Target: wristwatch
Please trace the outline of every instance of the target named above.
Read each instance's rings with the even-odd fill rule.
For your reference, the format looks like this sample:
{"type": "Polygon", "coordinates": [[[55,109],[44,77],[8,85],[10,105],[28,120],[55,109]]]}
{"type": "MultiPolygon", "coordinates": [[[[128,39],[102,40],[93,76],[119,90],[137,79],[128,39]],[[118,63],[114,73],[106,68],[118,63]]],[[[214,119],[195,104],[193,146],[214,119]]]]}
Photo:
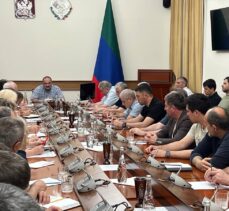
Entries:
{"type": "Polygon", "coordinates": [[[167,150],[165,153],[165,157],[168,158],[171,156],[171,152],[167,150]]]}
{"type": "Polygon", "coordinates": [[[127,127],[126,122],[124,122],[123,121],[122,126],[123,129],[127,127]]]}

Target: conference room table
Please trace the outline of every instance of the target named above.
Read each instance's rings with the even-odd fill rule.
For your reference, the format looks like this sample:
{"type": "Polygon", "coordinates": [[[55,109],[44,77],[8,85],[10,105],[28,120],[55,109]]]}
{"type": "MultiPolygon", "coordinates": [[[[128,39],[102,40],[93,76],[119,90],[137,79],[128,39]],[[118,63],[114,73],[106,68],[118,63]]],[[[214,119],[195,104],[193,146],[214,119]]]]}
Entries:
{"type": "MultiPolygon", "coordinates": [[[[114,147],[111,160],[110,160],[111,164],[118,164],[119,156],[119,148],[124,145],[125,151],[125,157],[127,164],[131,164],[134,167],[127,170],[127,174],[128,178],[132,177],[145,176],[148,174],[152,175],[153,181],[153,190],[154,202],[156,207],[164,207],[169,210],[201,210],[201,207],[192,207],[196,204],[201,203],[205,196],[210,198],[215,190],[193,190],[177,186],[170,181],[168,179],[171,173],[164,169],[159,169],[151,166],[147,163],[145,158],[147,155],[139,155],[127,149],[129,143],[120,142],[114,136],[112,140],[114,147]]],[[[106,186],[99,187],[98,190],[103,197],[113,205],[118,202],[121,203],[125,198],[133,208],[137,202],[135,190],[135,187],[123,184],[112,184],[112,183],[106,186]]],[[[80,201],[81,205],[82,206],[70,209],[75,211],[88,210],[102,200],[95,190],[85,193],[79,193],[75,188],[73,192],[68,194],[61,193],[60,185],[47,187],[47,192],[51,195],[61,194],[63,197],[75,199],[80,201]]],[[[63,160],[58,156],[51,158],[28,158],[29,163],[36,162],[42,160],[50,161],[51,159],[56,164],[37,169],[31,169],[31,180],[41,179],[46,177],[57,178],[59,170],[62,168],[75,158],[75,155],[71,155],[63,160]]],[[[84,160],[89,157],[94,159],[98,163],[94,166],[88,166],[84,168],[89,174],[96,178],[100,178],[108,180],[113,178],[117,178],[117,171],[110,170],[103,172],[99,165],[103,164],[104,161],[103,152],[98,152],[91,150],[83,150],[76,155],[84,160]]],[[[187,181],[204,181],[204,174],[193,166],[191,171],[181,171],[179,175],[181,177],[187,181]]],[[[167,162],[176,162],[189,163],[190,160],[165,158],[161,159],[157,158],[158,161],[167,162]]],[[[80,180],[85,177],[85,172],[78,172],[73,175],[75,184],[80,180]]],[[[83,147],[76,135],[70,142],[74,146],[83,147]]],[[[143,151],[148,146],[145,144],[139,146],[143,151]]],[[[58,153],[60,147],[60,150],[63,146],[61,145],[54,149],[58,153]]],[[[126,131],[116,131],[124,136],[125,136],[126,131]]],[[[53,136],[49,136],[50,140],[52,140],[53,136]]],[[[138,139],[143,137],[137,137],[138,139]]]]}

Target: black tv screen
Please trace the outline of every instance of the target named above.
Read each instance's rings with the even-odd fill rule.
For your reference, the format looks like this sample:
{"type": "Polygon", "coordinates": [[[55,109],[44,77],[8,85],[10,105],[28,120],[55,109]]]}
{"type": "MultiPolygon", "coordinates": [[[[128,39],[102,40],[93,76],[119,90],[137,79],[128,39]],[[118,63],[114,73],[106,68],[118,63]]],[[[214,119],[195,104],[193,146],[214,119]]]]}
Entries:
{"type": "Polygon", "coordinates": [[[229,50],[229,7],[225,8],[223,8],[215,10],[211,10],[210,12],[211,20],[211,27],[212,45],[212,50],[229,50]]]}
{"type": "Polygon", "coordinates": [[[84,84],[80,84],[80,100],[85,100],[94,99],[95,95],[95,83],[86,83],[84,84]]]}

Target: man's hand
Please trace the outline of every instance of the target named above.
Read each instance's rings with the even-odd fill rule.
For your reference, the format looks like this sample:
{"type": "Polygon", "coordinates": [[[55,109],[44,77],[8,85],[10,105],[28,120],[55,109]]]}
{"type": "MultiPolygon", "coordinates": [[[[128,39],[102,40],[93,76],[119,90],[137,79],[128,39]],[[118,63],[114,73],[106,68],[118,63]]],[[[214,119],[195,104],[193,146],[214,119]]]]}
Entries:
{"type": "Polygon", "coordinates": [[[113,125],[117,128],[122,128],[122,126],[123,122],[120,121],[116,119],[116,120],[113,121],[113,125]]]}
{"type": "Polygon", "coordinates": [[[38,202],[41,204],[46,204],[50,203],[50,196],[44,191],[40,191],[38,194],[37,199],[38,197],[38,202]]]}
{"type": "Polygon", "coordinates": [[[58,207],[54,206],[52,206],[48,208],[47,207],[46,211],[62,211],[62,209],[58,207]]]}
{"type": "Polygon", "coordinates": [[[205,180],[206,180],[213,183],[218,184],[229,185],[229,176],[224,170],[220,169],[212,168],[214,169],[209,168],[205,173],[204,178],[205,176],[205,180]]]}
{"type": "Polygon", "coordinates": [[[157,135],[155,134],[151,135],[153,134],[146,134],[144,138],[147,142],[151,144],[155,144],[157,139],[157,135]]]}
{"type": "Polygon", "coordinates": [[[153,152],[152,150],[150,154],[154,155],[156,157],[165,157],[166,153],[166,150],[158,149],[153,149],[153,152]]]}
{"type": "Polygon", "coordinates": [[[206,158],[202,159],[197,159],[194,163],[197,168],[202,171],[206,171],[207,169],[211,167],[211,165],[209,161],[212,159],[210,158],[206,158]]]}
{"type": "Polygon", "coordinates": [[[134,128],[130,129],[130,132],[133,134],[135,134],[139,136],[145,136],[146,134],[146,132],[138,128],[134,128]]]}
{"type": "Polygon", "coordinates": [[[145,152],[149,154],[155,149],[155,146],[153,145],[151,145],[145,149],[145,152]]]}

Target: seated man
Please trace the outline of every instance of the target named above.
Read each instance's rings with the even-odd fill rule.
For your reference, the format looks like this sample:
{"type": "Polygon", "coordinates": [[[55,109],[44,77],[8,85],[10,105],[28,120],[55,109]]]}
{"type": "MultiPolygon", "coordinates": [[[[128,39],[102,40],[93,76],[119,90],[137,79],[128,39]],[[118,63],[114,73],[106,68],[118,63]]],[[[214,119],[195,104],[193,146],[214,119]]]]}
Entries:
{"type": "Polygon", "coordinates": [[[6,145],[11,151],[16,152],[22,156],[24,158],[26,158],[26,156],[34,155],[35,154],[39,154],[43,153],[44,149],[43,145],[39,144],[40,145],[29,149],[24,149],[26,148],[25,125],[22,119],[18,118],[6,117],[2,117],[4,118],[0,118],[0,143],[2,143],[6,145]]]}
{"type": "Polygon", "coordinates": [[[224,108],[218,107],[214,107],[207,112],[205,116],[207,123],[208,134],[204,138],[193,151],[190,158],[192,164],[202,171],[206,171],[209,167],[214,167],[222,169],[229,166],[229,115],[224,108]]]}
{"type": "Polygon", "coordinates": [[[27,194],[19,188],[9,184],[0,183],[0,210],[9,211],[26,211],[30,210],[37,211],[42,211],[43,209],[36,203],[34,199],[33,199],[27,194]]]}
{"type": "Polygon", "coordinates": [[[119,99],[116,93],[115,87],[113,86],[112,85],[110,82],[106,81],[101,81],[98,86],[99,89],[102,93],[104,95],[100,102],[96,103],[96,105],[98,108],[101,107],[113,106],[118,100],[119,99]]]}
{"type": "Polygon", "coordinates": [[[129,127],[129,128],[136,127],[140,128],[149,126],[151,124],[155,123],[159,121],[165,116],[164,105],[157,99],[153,96],[152,87],[145,83],[138,85],[135,90],[137,99],[139,104],[144,106],[141,112],[137,117],[125,120],[122,122],[115,120],[113,124],[118,126],[122,125],[122,128],[129,127]]]}
{"type": "Polygon", "coordinates": [[[5,117],[11,117],[13,114],[13,112],[9,107],[5,106],[0,106],[0,118],[5,117]]]}
{"type": "Polygon", "coordinates": [[[16,83],[13,81],[8,81],[3,85],[3,89],[11,89],[17,91],[18,91],[18,87],[16,83]]]}
{"type": "Polygon", "coordinates": [[[174,84],[175,89],[183,89],[185,92],[186,90],[186,92],[188,96],[192,94],[193,94],[191,90],[187,87],[188,83],[188,82],[187,78],[186,78],[182,76],[182,77],[177,78],[175,82],[175,86],[174,84]]]}
{"type": "MultiPolygon", "coordinates": [[[[143,106],[139,104],[137,100],[136,99],[135,92],[133,90],[129,89],[126,89],[121,92],[120,97],[121,100],[123,105],[124,105],[126,109],[123,114],[126,119],[129,119],[134,118],[140,114],[142,110],[143,106]]],[[[116,125],[114,126],[121,127],[122,127],[122,125],[116,125]]]]}
{"type": "Polygon", "coordinates": [[[181,92],[177,91],[173,91],[171,92],[165,96],[165,109],[169,117],[169,121],[168,122],[158,133],[152,135],[148,135],[144,138],[151,144],[161,145],[177,141],[181,139],[186,135],[190,128],[192,124],[189,118],[185,109],[186,107],[185,97],[184,96],[181,92]]]}
{"type": "Polygon", "coordinates": [[[203,82],[204,94],[208,97],[211,108],[217,106],[221,100],[221,98],[216,91],[216,84],[215,80],[211,79],[209,79],[203,82]]]}
{"type": "Polygon", "coordinates": [[[192,151],[191,149],[187,149],[194,143],[195,143],[196,147],[206,134],[207,132],[207,128],[206,130],[207,123],[204,116],[210,106],[208,102],[208,98],[204,95],[202,94],[196,93],[192,95],[190,95],[187,99],[187,103],[186,107],[187,111],[187,114],[192,123],[194,123],[189,131],[185,137],[178,141],[169,144],[158,146],[153,145],[148,147],[146,150],[147,153],[151,153],[157,157],[165,157],[178,158],[189,159],[192,151]]]}
{"type": "Polygon", "coordinates": [[[22,158],[18,155],[14,153],[8,151],[4,151],[0,150],[0,170],[1,168],[0,175],[0,182],[14,185],[22,189],[27,191],[34,199],[38,199],[39,203],[49,203],[50,199],[45,192],[46,188],[46,186],[44,182],[40,180],[36,182],[32,185],[29,188],[29,183],[31,175],[30,170],[30,168],[26,160],[22,158]]]}
{"type": "Polygon", "coordinates": [[[219,106],[226,109],[229,114],[229,77],[226,77],[223,82],[222,87],[222,91],[227,95],[223,97],[218,106],[219,106]]]}
{"type": "Polygon", "coordinates": [[[43,83],[44,84],[40,85],[33,90],[31,98],[31,101],[34,102],[41,100],[50,99],[54,100],[59,99],[64,99],[64,96],[61,90],[57,85],[53,85],[52,82],[52,78],[50,76],[46,76],[42,79],[43,83]]]}
{"type": "Polygon", "coordinates": [[[116,94],[119,99],[118,100],[113,106],[105,108],[104,113],[112,112],[112,114],[122,114],[124,112],[125,108],[125,107],[122,103],[121,99],[120,98],[120,94],[123,90],[127,89],[127,84],[123,82],[118,82],[117,84],[116,82],[115,88],[116,94]]]}

